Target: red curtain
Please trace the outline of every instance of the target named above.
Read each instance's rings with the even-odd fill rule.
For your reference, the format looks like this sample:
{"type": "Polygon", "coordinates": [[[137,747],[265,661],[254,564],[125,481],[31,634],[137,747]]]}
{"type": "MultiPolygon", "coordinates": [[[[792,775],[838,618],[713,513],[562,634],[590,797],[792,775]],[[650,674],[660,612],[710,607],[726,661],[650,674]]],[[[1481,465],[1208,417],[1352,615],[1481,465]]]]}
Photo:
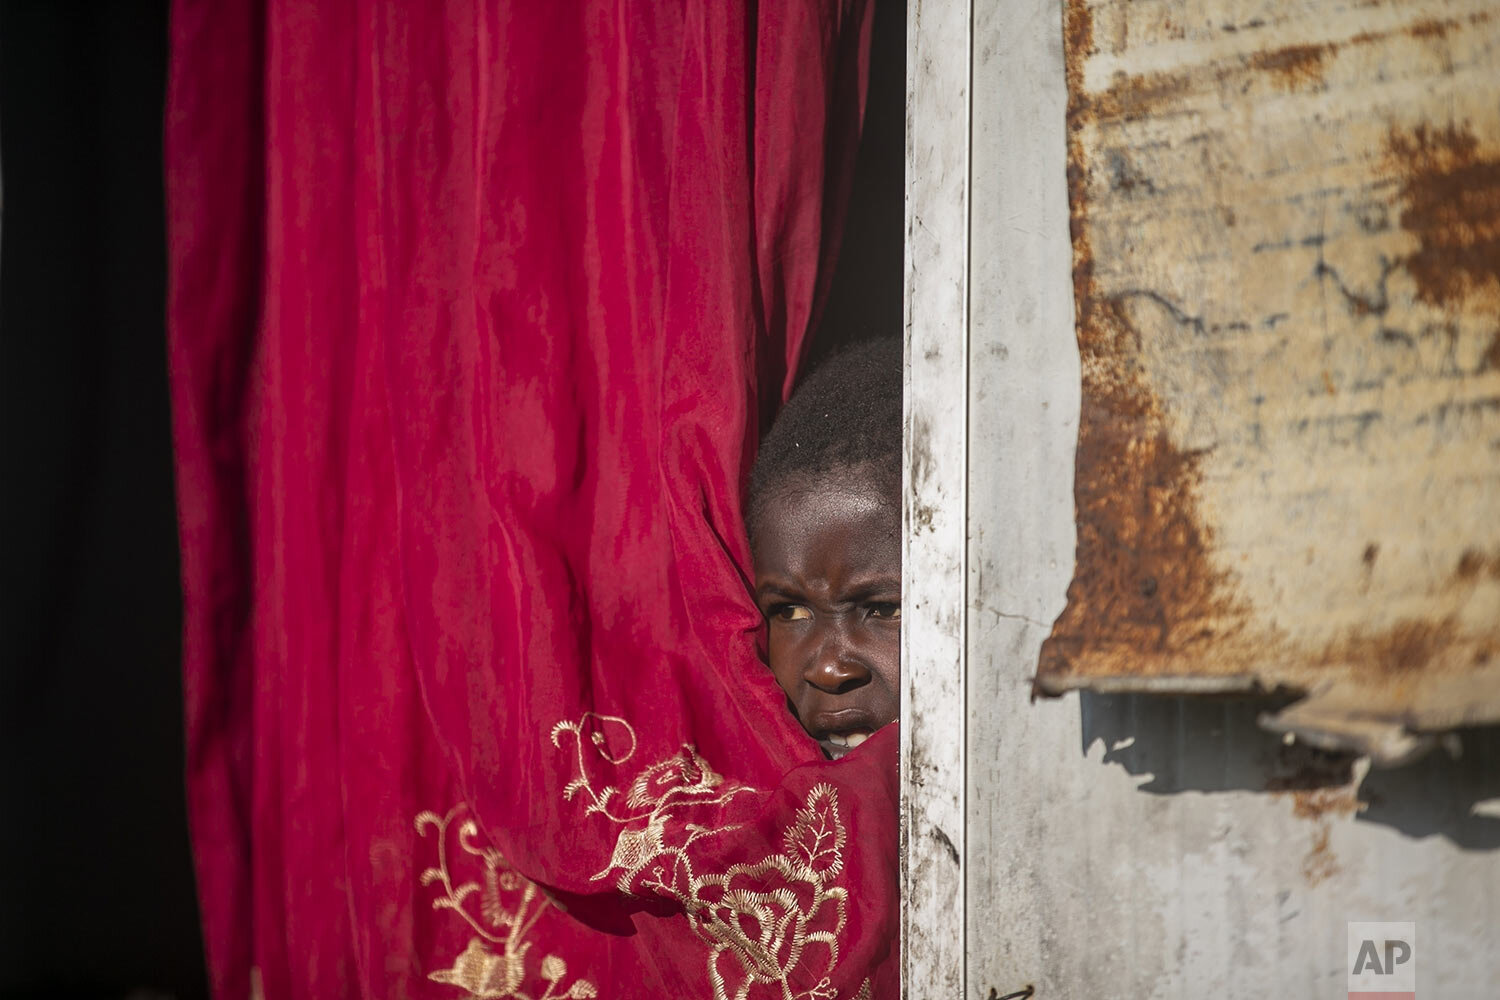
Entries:
{"type": "Polygon", "coordinates": [[[896,753],[893,726],[834,764],[793,723],[758,651],[740,494],[759,434],[789,388],[830,272],[862,109],[870,14],[866,0],[635,0],[519,3],[179,0],[174,7],[167,130],[171,355],[183,560],[190,813],[213,986],[221,1000],[266,997],[884,996],[895,992],[896,753]]]}

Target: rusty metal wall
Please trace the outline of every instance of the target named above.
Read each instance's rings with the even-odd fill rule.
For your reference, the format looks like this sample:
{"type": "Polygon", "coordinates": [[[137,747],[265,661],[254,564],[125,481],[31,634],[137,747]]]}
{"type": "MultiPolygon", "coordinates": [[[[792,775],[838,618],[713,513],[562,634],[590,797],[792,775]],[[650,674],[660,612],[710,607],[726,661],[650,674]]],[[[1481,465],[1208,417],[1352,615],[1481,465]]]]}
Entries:
{"type": "Polygon", "coordinates": [[[1076,463],[1077,571],[1040,662],[1039,690],[1175,691],[1274,688],[1310,695],[1273,719],[1273,726],[1394,761],[1425,748],[1422,731],[1500,720],[1500,10],[1492,0],[1371,0],[1312,3],[1293,0],[1068,0],[1065,18],[1069,184],[1076,319],[1084,397],[1076,463]]]}
{"type": "MultiPolygon", "coordinates": [[[[1415,921],[1421,996],[1465,1000],[1494,997],[1500,966],[1500,728],[1436,735],[1432,752],[1397,768],[1371,767],[1371,757],[1284,738],[1260,725],[1298,693],[1252,698],[1245,690],[1295,652],[1290,684],[1314,691],[1364,658],[1309,654],[1376,635],[1381,618],[1459,622],[1450,650],[1482,634],[1492,600],[1494,431],[1484,399],[1500,390],[1486,354],[1488,276],[1476,263],[1430,303],[1418,283],[1424,244],[1401,220],[1412,204],[1434,207],[1390,158],[1416,140],[1431,147],[1438,119],[1384,121],[1384,107],[1452,108],[1453,134],[1483,163],[1500,97],[1483,71],[1490,22],[1476,5],[1154,2],[1071,7],[1072,60],[1064,60],[1064,0],[923,0],[910,6],[907,277],[908,389],[903,740],[906,996],[919,997],[1313,998],[1345,995],[1347,921],[1415,921]],[[1186,91],[1118,110],[1101,96],[1090,120],[1077,95],[1144,92],[1182,76],[1186,91]],[[1042,685],[1082,694],[1031,702],[1040,648],[1057,624],[1042,685]],[[1231,691],[1216,697],[1107,692],[1111,686],[1231,691]],[[1146,676],[1112,671],[1132,648],[1153,664],[1146,676]],[[1276,640],[1234,664],[1254,636],[1276,640]],[[1443,14],[1413,30],[1414,10],[1443,14]]],[[[1465,221],[1431,245],[1487,255],[1484,185],[1462,181],[1465,221]]],[[[1445,672],[1410,638],[1405,645],[1409,694],[1445,672]]],[[[1366,743],[1397,761],[1422,741],[1390,732],[1388,711],[1366,743]]],[[[1486,689],[1472,675],[1455,687],[1464,713],[1486,689]]]]}

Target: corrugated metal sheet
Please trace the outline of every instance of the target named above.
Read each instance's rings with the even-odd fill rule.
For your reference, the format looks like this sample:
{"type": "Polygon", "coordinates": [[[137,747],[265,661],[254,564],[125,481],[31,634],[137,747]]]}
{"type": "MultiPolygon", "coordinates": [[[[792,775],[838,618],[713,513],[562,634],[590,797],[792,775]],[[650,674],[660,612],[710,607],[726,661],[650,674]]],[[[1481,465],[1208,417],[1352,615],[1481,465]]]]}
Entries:
{"type": "Polygon", "coordinates": [[[1421,731],[1500,720],[1500,75],[1500,14],[1494,3],[1423,0],[1307,4],[1278,0],[1069,0],[1066,6],[1069,174],[1077,332],[1084,386],[1076,468],[1077,564],[1067,603],[1042,651],[1036,688],[1050,695],[1073,689],[1183,691],[1279,688],[1307,694],[1269,724],[1394,760],[1411,753],[1421,731]]]}

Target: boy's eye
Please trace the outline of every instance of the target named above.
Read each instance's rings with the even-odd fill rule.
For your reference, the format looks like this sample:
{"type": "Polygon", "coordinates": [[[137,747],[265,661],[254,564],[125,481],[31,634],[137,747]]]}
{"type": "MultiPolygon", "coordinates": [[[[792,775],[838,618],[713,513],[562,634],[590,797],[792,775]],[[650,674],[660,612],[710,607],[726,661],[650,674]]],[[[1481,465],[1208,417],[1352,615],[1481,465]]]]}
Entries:
{"type": "Polygon", "coordinates": [[[870,615],[875,618],[900,621],[901,617],[900,603],[886,602],[876,602],[868,605],[870,615]]]}
{"type": "Polygon", "coordinates": [[[779,620],[788,621],[806,620],[812,617],[809,609],[805,606],[787,603],[773,606],[770,610],[770,616],[779,620]]]}

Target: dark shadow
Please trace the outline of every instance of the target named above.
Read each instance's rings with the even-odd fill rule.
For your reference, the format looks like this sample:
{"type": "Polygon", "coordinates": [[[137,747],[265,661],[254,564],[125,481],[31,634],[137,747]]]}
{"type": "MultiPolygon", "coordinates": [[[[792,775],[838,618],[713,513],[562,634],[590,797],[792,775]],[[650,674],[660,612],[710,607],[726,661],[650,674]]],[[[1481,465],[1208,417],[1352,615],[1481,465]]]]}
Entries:
{"type": "Polygon", "coordinates": [[[1500,849],[1500,725],[1453,731],[1431,752],[1405,767],[1371,771],[1360,788],[1360,800],[1366,804],[1358,819],[1389,826],[1411,837],[1446,836],[1462,849],[1488,851],[1500,849]],[[1474,806],[1489,800],[1495,804],[1483,814],[1474,814],[1474,806]]]}
{"type": "MultiPolygon", "coordinates": [[[[1086,756],[1097,742],[1104,744],[1104,763],[1118,765],[1133,776],[1148,778],[1137,786],[1140,791],[1159,795],[1237,791],[1282,793],[1342,788],[1353,779],[1356,755],[1317,749],[1301,742],[1289,743],[1258,725],[1260,716],[1284,708],[1295,696],[1281,695],[1222,697],[1127,694],[1113,695],[1081,692],[1082,751],[1086,756]]],[[[1414,762],[1398,768],[1370,771],[1359,788],[1357,821],[1383,824],[1413,838],[1442,835],[1466,851],[1500,849],[1500,812],[1475,814],[1475,805],[1500,798],[1500,726],[1459,730],[1440,739],[1437,747],[1414,762]]]]}
{"type": "Polygon", "coordinates": [[[1293,700],[1287,696],[1229,697],[1145,695],[1104,695],[1082,691],[1080,700],[1084,754],[1097,742],[1104,742],[1104,763],[1118,764],[1133,776],[1150,776],[1138,789],[1153,794],[1279,790],[1342,786],[1351,779],[1352,755],[1329,753],[1300,744],[1286,745],[1280,736],[1258,725],[1260,715],[1278,710],[1293,700]]]}
{"type": "Polygon", "coordinates": [[[902,330],[904,273],[905,67],[906,4],[878,2],[874,8],[865,117],[850,191],[848,211],[832,282],[820,325],[814,331],[802,372],[809,373],[827,356],[850,344],[874,337],[899,335],[902,330]]]}
{"type": "Polygon", "coordinates": [[[0,4],[0,151],[4,188],[0,265],[0,520],[5,534],[0,581],[0,816],[0,997],[194,998],[208,996],[187,831],[179,658],[180,608],[164,318],[166,283],[161,121],[167,76],[167,0],[119,0],[90,4],[16,0],[0,4]]]}

